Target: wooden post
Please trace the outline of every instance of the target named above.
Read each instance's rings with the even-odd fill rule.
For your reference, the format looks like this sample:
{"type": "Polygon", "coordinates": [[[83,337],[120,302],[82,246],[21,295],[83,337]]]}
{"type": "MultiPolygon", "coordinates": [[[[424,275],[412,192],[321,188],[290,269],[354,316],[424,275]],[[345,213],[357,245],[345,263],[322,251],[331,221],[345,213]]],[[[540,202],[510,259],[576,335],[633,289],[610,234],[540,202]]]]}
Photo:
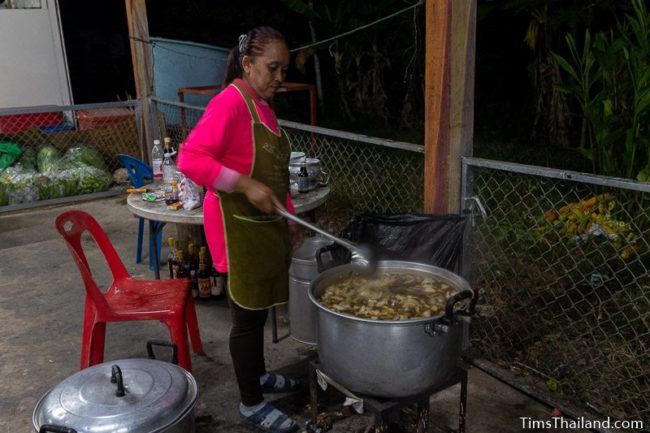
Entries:
{"type": "Polygon", "coordinates": [[[461,157],[472,155],[473,145],[475,61],[476,29],[476,0],[468,0],[459,2],[454,0],[452,10],[451,57],[451,81],[450,138],[451,144],[448,158],[449,162],[448,166],[449,172],[448,211],[456,213],[464,206],[461,202],[462,195],[461,188],[461,157]]]}
{"type": "Polygon", "coordinates": [[[148,22],[146,10],[146,0],[125,0],[133,68],[137,97],[140,100],[142,109],[142,125],[140,125],[144,131],[142,151],[145,154],[141,157],[146,161],[150,160],[152,141],[156,137],[154,131],[150,97],[153,95],[153,71],[151,53],[151,48],[148,42],[149,40],[148,22]]]}
{"type": "Polygon", "coordinates": [[[429,213],[456,213],[460,210],[461,156],[471,155],[473,132],[473,103],[476,9],[476,0],[461,1],[443,0],[426,0],[425,95],[425,159],[424,212],[429,213]]]}
{"type": "Polygon", "coordinates": [[[425,213],[447,213],[448,172],[449,126],[449,104],[450,96],[449,69],[451,18],[451,0],[426,0],[425,82],[425,144],[424,209],[425,213]]]}

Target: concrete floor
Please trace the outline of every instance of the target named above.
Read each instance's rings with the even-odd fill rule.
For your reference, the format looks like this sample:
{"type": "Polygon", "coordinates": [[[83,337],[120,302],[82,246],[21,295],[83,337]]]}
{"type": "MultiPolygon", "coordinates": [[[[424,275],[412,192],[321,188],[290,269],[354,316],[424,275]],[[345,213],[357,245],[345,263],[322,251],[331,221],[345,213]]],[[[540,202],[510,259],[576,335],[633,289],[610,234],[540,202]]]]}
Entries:
{"type": "MultiPolygon", "coordinates": [[[[135,277],[154,278],[146,264],[134,264],[137,221],[126,208],[124,196],[52,208],[40,208],[0,215],[0,384],[0,432],[33,432],[31,417],[36,402],[51,387],[78,371],[83,303],[85,295],[78,271],[64,243],[54,228],[54,218],[64,210],[75,208],[88,212],[100,222],[129,270],[135,277]]],[[[239,424],[237,411],[238,393],[228,351],[229,315],[225,302],[213,302],[196,305],[206,356],[193,356],[193,373],[200,386],[196,410],[197,432],[251,432],[256,430],[239,424]]],[[[516,432],[524,430],[520,417],[549,420],[550,410],[473,368],[469,375],[469,395],[467,413],[467,432],[516,432]]],[[[105,361],[135,357],[146,358],[145,342],[152,338],[168,338],[163,324],[148,322],[132,322],[123,324],[109,324],[107,331],[105,361]]],[[[271,344],[270,323],[267,329],[266,359],[270,370],[288,372],[306,381],[309,360],[315,356],[313,351],[289,337],[286,311],[280,311],[279,334],[282,339],[278,344],[271,344]]],[[[432,396],[430,432],[451,432],[457,425],[458,386],[432,396]]],[[[272,397],[278,407],[295,417],[303,427],[309,416],[307,386],[297,394],[272,397]]],[[[373,421],[368,414],[349,416],[335,422],[331,432],[366,432],[373,421]]],[[[339,408],[343,398],[334,390],[320,394],[330,410],[339,408]]],[[[107,270],[102,270],[97,277],[102,281],[108,281],[107,270]]],[[[408,431],[406,427],[395,424],[390,431],[408,431]]],[[[175,226],[167,225],[164,235],[174,234],[175,226]]],[[[91,262],[100,256],[91,254],[91,262]]]]}

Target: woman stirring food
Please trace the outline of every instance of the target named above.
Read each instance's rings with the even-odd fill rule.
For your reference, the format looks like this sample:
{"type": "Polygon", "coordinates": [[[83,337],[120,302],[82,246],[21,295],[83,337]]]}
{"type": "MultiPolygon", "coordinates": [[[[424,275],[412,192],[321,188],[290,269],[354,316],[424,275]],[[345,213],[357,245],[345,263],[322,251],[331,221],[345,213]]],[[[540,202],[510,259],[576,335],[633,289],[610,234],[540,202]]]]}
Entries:
{"type": "Polygon", "coordinates": [[[225,88],[210,101],[203,115],[184,143],[178,159],[179,168],[188,177],[208,190],[204,202],[204,227],[209,248],[217,271],[228,273],[228,290],[232,324],[229,340],[230,351],[241,396],[240,413],[241,419],[268,432],[281,433],[293,431],[298,427],[293,420],[264,400],[263,393],[294,392],[298,386],[296,381],[285,376],[266,372],[264,360],[264,329],[269,307],[288,302],[288,272],[291,250],[289,231],[298,231],[297,226],[287,224],[286,220],[274,214],[274,207],[285,208],[294,213],[289,194],[288,167],[290,149],[287,137],[280,129],[269,102],[284,81],[290,58],[286,41],[278,31],[269,27],[257,27],[240,36],[238,45],[231,51],[226,68],[225,88]]]}

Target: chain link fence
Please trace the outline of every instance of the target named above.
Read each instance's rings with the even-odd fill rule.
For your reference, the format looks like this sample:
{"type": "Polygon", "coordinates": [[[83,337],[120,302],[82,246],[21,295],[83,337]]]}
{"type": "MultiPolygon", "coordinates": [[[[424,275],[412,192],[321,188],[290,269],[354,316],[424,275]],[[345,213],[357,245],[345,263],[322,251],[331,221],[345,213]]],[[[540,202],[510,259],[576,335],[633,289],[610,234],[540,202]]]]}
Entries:
{"type": "Polygon", "coordinates": [[[466,197],[476,197],[486,211],[482,217],[476,212],[471,237],[471,285],[480,292],[481,305],[473,327],[472,344],[481,357],[514,373],[515,380],[525,384],[552,401],[565,402],[571,407],[580,406],[602,416],[610,415],[620,419],[650,421],[650,185],[622,180],[498,162],[469,158],[462,163],[467,174],[466,197]]]}
{"type": "MultiPolygon", "coordinates": [[[[337,219],[336,223],[328,220],[327,228],[338,232],[353,214],[364,212],[391,213],[410,212],[423,212],[423,146],[380,139],[324,128],[285,121],[280,121],[290,140],[292,151],[304,151],[307,157],[319,158],[322,170],[329,175],[331,192],[326,203],[318,213],[325,219],[337,219]]],[[[167,100],[155,99],[158,119],[164,125],[161,129],[177,144],[181,143],[203,113],[202,108],[167,100]]]]}
{"type": "Polygon", "coordinates": [[[64,106],[20,108],[0,110],[0,197],[0,206],[24,206],[45,200],[59,200],[85,194],[98,193],[108,190],[112,184],[114,171],[120,167],[115,155],[123,153],[141,157],[142,141],[138,127],[141,116],[140,104],[136,101],[64,106]]]}

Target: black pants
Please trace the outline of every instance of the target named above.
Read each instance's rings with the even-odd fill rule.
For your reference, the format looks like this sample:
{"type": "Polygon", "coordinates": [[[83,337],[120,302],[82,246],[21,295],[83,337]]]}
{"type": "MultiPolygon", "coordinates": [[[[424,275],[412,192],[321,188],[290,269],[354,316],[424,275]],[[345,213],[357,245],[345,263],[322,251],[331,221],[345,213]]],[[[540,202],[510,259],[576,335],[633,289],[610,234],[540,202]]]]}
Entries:
{"type": "Polygon", "coordinates": [[[263,397],[259,378],[266,372],[264,358],[264,328],[268,314],[268,310],[247,310],[237,305],[229,298],[232,326],[229,339],[229,347],[240,392],[242,403],[247,406],[257,405],[263,401],[263,397]]]}

